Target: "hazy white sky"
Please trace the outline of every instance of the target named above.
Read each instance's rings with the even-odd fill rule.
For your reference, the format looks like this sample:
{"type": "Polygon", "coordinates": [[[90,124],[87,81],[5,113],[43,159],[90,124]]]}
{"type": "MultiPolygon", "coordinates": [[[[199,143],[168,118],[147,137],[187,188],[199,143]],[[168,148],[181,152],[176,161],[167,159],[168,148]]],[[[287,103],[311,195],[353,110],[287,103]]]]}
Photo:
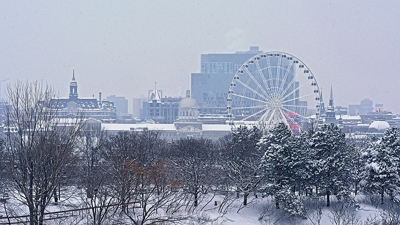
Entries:
{"type": "MultiPolygon", "coordinates": [[[[281,51],[289,53],[301,59],[313,72],[319,84],[323,87],[324,99],[328,100],[330,85],[334,87],[335,105],[358,104],[364,98],[369,98],[376,103],[383,103],[385,108],[400,114],[400,1],[350,1],[346,0],[318,1],[229,1],[225,0],[175,1],[29,1],[2,0],[0,6],[0,80],[11,78],[5,83],[14,83],[17,79],[41,80],[55,86],[61,96],[68,96],[68,86],[74,69],[80,96],[97,96],[100,90],[104,97],[111,95],[124,96],[131,102],[133,97],[147,95],[147,91],[154,88],[155,81],[166,96],[183,95],[185,89],[189,89],[190,73],[200,71],[200,53],[229,53],[239,50],[248,50],[250,46],[259,46],[262,51],[281,51]]],[[[6,85],[3,81],[2,87],[3,97],[6,85]]]]}

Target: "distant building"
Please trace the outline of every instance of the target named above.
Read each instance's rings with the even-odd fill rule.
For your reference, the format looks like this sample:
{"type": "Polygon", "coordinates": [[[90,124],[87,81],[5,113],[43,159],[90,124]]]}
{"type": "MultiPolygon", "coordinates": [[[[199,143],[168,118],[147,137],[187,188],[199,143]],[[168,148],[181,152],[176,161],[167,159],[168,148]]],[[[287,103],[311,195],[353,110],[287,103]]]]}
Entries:
{"type": "Polygon", "coordinates": [[[73,72],[73,77],[70,83],[70,89],[69,98],[59,98],[50,100],[58,106],[58,118],[71,118],[75,117],[82,112],[86,118],[90,118],[100,120],[104,122],[114,122],[116,119],[116,109],[113,102],[106,100],[102,101],[100,92],[99,96],[99,100],[92,98],[78,98],[78,86],[73,72]]]}
{"type": "Polygon", "coordinates": [[[325,116],[322,116],[323,122],[324,124],[328,124],[332,123],[334,124],[338,124],[339,121],[336,118],[336,116],[334,104],[333,92],[332,85],[331,88],[329,103],[328,107],[326,109],[325,116]]]}
{"type": "MultiPolygon", "coordinates": [[[[200,137],[208,138],[216,140],[231,133],[231,127],[227,124],[203,124],[201,120],[199,120],[199,107],[195,99],[190,97],[190,91],[186,91],[186,97],[181,99],[178,103],[177,120],[172,124],[145,124],[141,123],[135,124],[102,124],[103,128],[112,134],[120,131],[141,132],[148,130],[153,130],[162,131],[161,136],[169,140],[174,140],[182,138],[191,137],[199,138],[200,137]]],[[[159,92],[153,91],[150,95],[153,101],[148,104],[159,104],[159,110],[163,109],[162,105],[163,101],[154,95],[159,92]]],[[[157,108],[149,108],[154,110],[157,108]]]]}
{"type": "Polygon", "coordinates": [[[367,131],[369,135],[382,136],[382,135],[390,126],[388,122],[384,120],[375,120],[375,121],[371,123],[367,131]]]}
{"type": "Polygon", "coordinates": [[[128,100],[123,97],[118,97],[114,95],[112,95],[107,97],[107,100],[114,103],[114,105],[116,108],[116,113],[118,118],[120,118],[125,115],[128,114],[128,100]]]}
{"type": "Polygon", "coordinates": [[[6,119],[5,117],[7,109],[7,104],[4,102],[0,100],[0,126],[2,125],[4,120],[6,119]]]}
{"type": "Polygon", "coordinates": [[[133,98],[132,105],[133,106],[132,110],[132,116],[135,118],[142,119],[144,116],[143,103],[148,101],[147,100],[145,97],[141,97],[143,98],[133,98]]]}
{"type": "Polygon", "coordinates": [[[339,115],[347,115],[348,113],[348,109],[347,107],[337,106],[336,105],[335,110],[336,114],[339,115]]]}
{"type": "Polygon", "coordinates": [[[379,103],[375,104],[375,111],[377,112],[384,111],[384,105],[382,104],[377,104],[379,103]]]}
{"type": "Polygon", "coordinates": [[[244,62],[253,56],[261,53],[258,46],[252,46],[249,51],[239,51],[235,53],[217,54],[201,54],[201,73],[191,73],[191,96],[196,100],[200,107],[200,114],[220,114],[226,112],[226,101],[230,84],[234,75],[244,62]]]}
{"type": "Polygon", "coordinates": [[[349,114],[352,115],[356,115],[369,114],[367,113],[373,112],[373,104],[372,100],[368,99],[363,99],[359,105],[349,105],[349,114]]]}
{"type": "Polygon", "coordinates": [[[183,97],[162,97],[162,90],[149,90],[148,94],[148,98],[147,102],[143,102],[143,111],[144,113],[143,118],[145,119],[154,121],[156,123],[165,123],[170,124],[174,123],[177,118],[178,118],[179,104],[183,97]]]}

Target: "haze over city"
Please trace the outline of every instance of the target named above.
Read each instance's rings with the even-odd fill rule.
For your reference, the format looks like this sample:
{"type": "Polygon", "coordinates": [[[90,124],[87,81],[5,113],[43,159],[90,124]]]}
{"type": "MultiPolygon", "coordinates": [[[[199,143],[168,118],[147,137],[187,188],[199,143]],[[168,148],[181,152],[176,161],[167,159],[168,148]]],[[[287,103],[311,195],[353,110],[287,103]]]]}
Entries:
{"type": "Polygon", "coordinates": [[[154,88],[154,81],[158,84],[157,89],[162,89],[165,96],[183,96],[186,89],[190,89],[190,73],[200,72],[200,55],[210,53],[231,53],[248,50],[250,46],[259,46],[261,51],[280,51],[289,53],[301,59],[312,71],[323,90],[324,98],[328,98],[331,84],[334,91],[336,105],[359,104],[362,99],[369,98],[375,103],[383,103],[384,108],[400,114],[398,79],[400,65],[397,61],[400,51],[400,32],[398,28],[400,2],[396,1],[212,1],[68,1],[61,2],[48,1],[2,1],[0,7],[0,62],[1,80],[9,78],[7,82],[2,83],[2,95],[4,99],[6,83],[13,83],[17,80],[39,80],[53,85],[61,97],[68,96],[68,85],[71,80],[73,69],[79,85],[79,95],[88,97],[102,92],[104,97],[111,95],[124,96],[131,102],[132,97],[147,96],[147,91],[154,88]]]}

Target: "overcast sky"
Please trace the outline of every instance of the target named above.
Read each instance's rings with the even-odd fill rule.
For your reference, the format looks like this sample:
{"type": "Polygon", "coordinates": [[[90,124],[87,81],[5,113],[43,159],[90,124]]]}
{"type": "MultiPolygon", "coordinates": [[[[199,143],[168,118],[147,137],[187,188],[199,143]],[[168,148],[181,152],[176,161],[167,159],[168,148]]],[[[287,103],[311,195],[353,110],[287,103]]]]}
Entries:
{"type": "Polygon", "coordinates": [[[359,104],[362,99],[369,98],[375,103],[384,103],[384,108],[400,114],[400,1],[350,1],[346,0],[324,1],[227,1],[221,0],[179,1],[29,1],[1,0],[0,7],[0,79],[10,79],[2,84],[2,97],[7,83],[13,83],[17,80],[40,80],[55,86],[61,96],[68,97],[68,87],[74,69],[78,87],[79,96],[96,96],[101,91],[104,97],[114,94],[128,98],[130,110],[133,97],[147,96],[147,91],[154,88],[154,82],[158,82],[158,89],[162,89],[164,95],[171,96],[183,95],[185,89],[190,88],[190,73],[200,71],[200,54],[211,53],[229,53],[246,50],[251,46],[259,46],[262,51],[283,51],[298,57],[311,69],[323,90],[324,98],[327,103],[331,83],[334,89],[335,105],[359,104]]]}

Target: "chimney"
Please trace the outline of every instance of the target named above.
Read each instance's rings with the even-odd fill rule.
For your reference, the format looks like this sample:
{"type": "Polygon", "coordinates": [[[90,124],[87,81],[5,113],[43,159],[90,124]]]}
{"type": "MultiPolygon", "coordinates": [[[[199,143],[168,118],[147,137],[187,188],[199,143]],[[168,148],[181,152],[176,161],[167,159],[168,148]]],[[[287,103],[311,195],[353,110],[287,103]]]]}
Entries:
{"type": "Polygon", "coordinates": [[[186,90],[186,97],[189,98],[190,98],[190,90],[186,90]]]}

